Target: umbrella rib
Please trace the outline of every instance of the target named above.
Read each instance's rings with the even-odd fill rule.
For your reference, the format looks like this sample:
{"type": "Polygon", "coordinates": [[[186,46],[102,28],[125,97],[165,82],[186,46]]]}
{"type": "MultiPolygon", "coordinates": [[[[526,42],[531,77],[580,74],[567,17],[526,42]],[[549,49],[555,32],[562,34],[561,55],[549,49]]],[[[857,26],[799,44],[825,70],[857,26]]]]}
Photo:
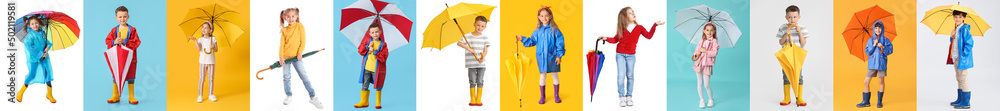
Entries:
{"type": "MultiPolygon", "coordinates": [[[[730,46],[735,47],[735,46],[736,45],[731,42],[732,41],[732,37],[730,37],[728,36],[733,36],[731,35],[727,35],[730,33],[725,33],[729,38],[726,38],[731,40],[727,41],[724,41],[730,45],[730,46]]],[[[727,32],[728,30],[724,27],[718,27],[718,28],[723,30],[723,32],[727,32]]],[[[736,35],[739,36],[741,35],[736,35]]]]}
{"type": "Polygon", "coordinates": [[[975,27],[976,29],[982,32],[983,30],[979,27],[977,26],[979,26],[975,19],[968,19],[973,21],[971,22],[978,27],[975,27]]]}
{"type": "Polygon", "coordinates": [[[941,23],[938,27],[938,29],[934,30],[935,33],[940,30],[941,30],[941,28],[947,23],[945,23],[947,19],[942,19],[941,23]]]}

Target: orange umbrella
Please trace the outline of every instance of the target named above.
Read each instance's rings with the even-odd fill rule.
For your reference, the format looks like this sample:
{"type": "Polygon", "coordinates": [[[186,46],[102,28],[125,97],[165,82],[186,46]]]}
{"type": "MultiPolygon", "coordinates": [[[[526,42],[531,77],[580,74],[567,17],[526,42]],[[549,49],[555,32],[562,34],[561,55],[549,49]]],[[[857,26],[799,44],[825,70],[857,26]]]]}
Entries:
{"type": "Polygon", "coordinates": [[[868,39],[873,36],[871,31],[872,25],[877,21],[881,21],[884,26],[884,36],[888,38],[891,42],[897,35],[894,22],[895,22],[893,14],[883,9],[876,5],[870,8],[865,9],[854,13],[852,18],[843,33],[842,33],[846,44],[851,54],[857,57],[863,61],[867,61],[867,55],[865,55],[864,50],[866,44],[868,39]]]}

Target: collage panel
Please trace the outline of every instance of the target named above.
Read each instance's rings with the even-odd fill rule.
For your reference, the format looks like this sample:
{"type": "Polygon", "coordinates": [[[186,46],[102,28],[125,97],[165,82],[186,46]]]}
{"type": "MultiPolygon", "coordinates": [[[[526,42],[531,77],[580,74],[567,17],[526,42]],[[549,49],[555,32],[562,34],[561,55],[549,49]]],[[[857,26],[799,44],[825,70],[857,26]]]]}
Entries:
{"type": "Polygon", "coordinates": [[[168,110],[249,110],[250,90],[249,83],[250,79],[249,58],[249,35],[250,5],[249,1],[215,0],[190,0],[186,1],[172,0],[166,3],[167,8],[166,29],[166,53],[173,55],[167,57],[167,68],[169,75],[167,79],[167,96],[171,98],[167,100],[168,110]]]}
{"type": "Polygon", "coordinates": [[[667,4],[667,24],[672,26],[667,36],[667,89],[667,110],[699,110],[703,109],[716,110],[745,110],[750,108],[750,66],[749,44],[750,38],[750,0],[719,0],[701,1],[669,0],[667,4]]]}
{"type": "Polygon", "coordinates": [[[586,63],[576,67],[583,67],[586,77],[583,77],[583,94],[584,100],[582,109],[596,111],[619,110],[666,110],[667,87],[666,80],[667,69],[663,67],[667,61],[666,56],[667,36],[673,26],[666,24],[668,11],[664,5],[668,1],[660,0],[629,0],[617,1],[595,0],[584,0],[584,22],[582,46],[584,50],[579,51],[587,56],[583,59],[586,63]]]}
{"type": "Polygon", "coordinates": [[[833,10],[832,0],[805,1],[785,0],[764,0],[751,2],[751,22],[751,31],[756,32],[749,35],[751,43],[750,76],[751,110],[763,110],[767,111],[776,110],[786,111],[791,110],[833,110],[833,94],[828,92],[834,91],[833,76],[833,38],[838,34],[833,32],[832,14],[833,10]]]}
{"type": "Polygon", "coordinates": [[[416,35],[413,21],[417,20],[416,15],[416,0],[341,0],[334,2],[334,26],[338,29],[334,31],[333,48],[334,92],[333,110],[416,110],[416,105],[416,53],[416,45],[411,42],[416,35]],[[383,88],[387,88],[384,95],[382,92],[383,88]]]}
{"type": "Polygon", "coordinates": [[[166,42],[166,27],[170,26],[165,23],[166,0],[142,1],[98,0],[87,0],[85,3],[84,14],[87,18],[85,22],[92,25],[85,26],[87,30],[83,31],[87,38],[82,38],[84,49],[84,75],[83,88],[84,110],[166,110],[167,95],[166,42]],[[110,84],[113,88],[106,88],[110,84]]]}
{"type": "Polygon", "coordinates": [[[85,80],[81,78],[85,75],[78,73],[83,71],[83,56],[79,56],[84,52],[83,43],[78,41],[82,36],[81,32],[84,20],[83,3],[78,1],[31,0],[29,1],[8,1],[7,9],[8,13],[8,32],[6,56],[8,64],[4,80],[7,102],[0,105],[8,110],[50,110],[73,109],[83,109],[84,97],[80,92],[85,91],[81,83],[85,80]]]}
{"type": "Polygon", "coordinates": [[[833,64],[834,70],[834,110],[874,110],[878,109],[891,110],[916,110],[916,51],[916,21],[915,0],[888,0],[874,1],[852,0],[838,0],[834,2],[833,22],[833,29],[835,33],[834,42],[833,64]]]}

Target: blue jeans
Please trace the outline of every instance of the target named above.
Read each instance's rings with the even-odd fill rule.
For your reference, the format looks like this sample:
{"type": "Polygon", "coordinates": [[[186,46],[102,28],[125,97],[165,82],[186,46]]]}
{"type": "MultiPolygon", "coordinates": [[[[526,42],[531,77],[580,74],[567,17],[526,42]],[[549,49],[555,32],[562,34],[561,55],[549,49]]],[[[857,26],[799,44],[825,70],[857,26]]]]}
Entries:
{"type": "Polygon", "coordinates": [[[288,96],[292,96],[292,94],[290,86],[291,77],[290,70],[291,72],[291,67],[294,67],[309,94],[309,97],[313,97],[316,95],[315,94],[304,68],[304,66],[302,66],[302,61],[297,61],[288,63],[284,66],[282,66],[283,76],[283,82],[285,94],[288,96]]]}
{"type": "Polygon", "coordinates": [[[618,74],[617,81],[619,96],[620,97],[630,97],[633,89],[634,77],[633,75],[634,71],[635,55],[633,54],[628,54],[616,53],[616,58],[618,74]],[[626,92],[626,88],[627,86],[627,90],[626,92]]]}

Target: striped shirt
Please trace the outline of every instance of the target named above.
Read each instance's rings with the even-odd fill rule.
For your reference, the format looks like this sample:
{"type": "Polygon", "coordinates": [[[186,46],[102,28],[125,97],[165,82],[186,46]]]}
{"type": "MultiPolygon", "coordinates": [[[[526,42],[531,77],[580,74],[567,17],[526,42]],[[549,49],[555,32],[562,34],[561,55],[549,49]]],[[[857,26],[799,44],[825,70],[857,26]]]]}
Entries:
{"type": "MultiPolygon", "coordinates": [[[[805,47],[801,45],[799,38],[799,33],[803,33],[801,34],[805,37],[802,38],[809,38],[810,36],[808,31],[806,27],[800,24],[798,24],[798,27],[801,28],[801,32],[796,32],[795,28],[791,29],[790,37],[792,43],[796,45],[803,48],[805,47]]],[[[776,36],[778,40],[779,40],[784,37],[786,33],[785,30],[790,27],[788,27],[788,24],[782,24],[780,28],[779,26],[778,32],[776,36]]]]}
{"type": "Polygon", "coordinates": [[[482,57],[481,53],[486,49],[483,49],[487,46],[491,46],[490,45],[488,38],[484,35],[476,36],[474,36],[470,33],[466,34],[465,33],[465,38],[464,38],[458,42],[471,46],[470,48],[474,49],[476,53],[474,56],[472,52],[465,51],[465,58],[466,62],[465,63],[466,68],[481,68],[485,67],[485,65],[481,63],[478,62],[475,55],[478,55],[481,59],[482,57]],[[467,38],[468,42],[465,42],[467,38]]]}

